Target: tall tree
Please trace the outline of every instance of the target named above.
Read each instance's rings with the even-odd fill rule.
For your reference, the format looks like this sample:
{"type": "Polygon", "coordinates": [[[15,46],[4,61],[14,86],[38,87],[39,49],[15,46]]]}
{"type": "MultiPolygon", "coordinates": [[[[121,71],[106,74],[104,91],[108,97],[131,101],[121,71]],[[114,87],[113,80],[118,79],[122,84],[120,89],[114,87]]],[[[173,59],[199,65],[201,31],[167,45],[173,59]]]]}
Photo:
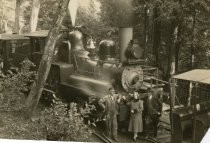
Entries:
{"type": "Polygon", "coordinates": [[[32,7],[32,9],[30,21],[30,32],[32,32],[36,31],[38,20],[39,11],[40,7],[40,1],[38,0],[33,0],[32,7]]]}
{"type": "Polygon", "coordinates": [[[168,45],[169,49],[168,54],[168,59],[167,74],[167,80],[171,78],[171,77],[175,72],[175,48],[174,46],[177,34],[177,27],[174,21],[174,19],[171,19],[169,24],[170,26],[169,31],[168,35],[169,34],[168,38],[167,42],[168,40],[168,45]]]}
{"type": "Polygon", "coordinates": [[[192,19],[193,19],[192,23],[193,21],[192,26],[192,35],[191,38],[192,36],[191,49],[191,68],[193,69],[194,68],[195,58],[195,48],[194,44],[195,38],[195,32],[196,18],[196,13],[195,0],[193,0],[193,6],[192,10],[193,8],[192,15],[192,19]]]}
{"type": "Polygon", "coordinates": [[[153,9],[153,54],[155,57],[155,66],[159,67],[160,66],[159,53],[160,46],[161,42],[161,24],[160,11],[160,7],[159,5],[161,4],[157,3],[156,3],[154,8],[153,9]]]}
{"type": "Polygon", "coordinates": [[[144,46],[145,50],[144,49],[144,54],[145,56],[145,51],[148,50],[147,47],[148,49],[148,40],[149,32],[148,34],[149,30],[149,13],[150,11],[148,7],[148,4],[144,4],[144,46]]]}
{"type": "Polygon", "coordinates": [[[181,15],[179,10],[180,8],[177,3],[177,7],[174,8],[172,12],[172,15],[170,23],[169,43],[170,41],[169,48],[169,53],[168,68],[168,72],[169,78],[178,71],[178,64],[179,50],[180,42],[179,44],[180,39],[181,29],[181,24],[182,22],[178,19],[182,19],[178,17],[182,16],[181,15]]]}
{"type": "Polygon", "coordinates": [[[179,71],[179,61],[181,45],[183,41],[183,37],[182,35],[184,31],[182,30],[184,30],[183,27],[184,16],[183,9],[183,0],[180,0],[178,1],[179,5],[176,15],[177,23],[178,24],[177,27],[177,34],[175,38],[175,44],[174,42],[175,46],[175,73],[178,73],[179,71]]]}
{"type": "Polygon", "coordinates": [[[5,15],[5,2],[6,1],[2,0],[0,2],[1,3],[0,8],[0,13],[1,11],[0,16],[0,33],[5,33],[7,30],[7,19],[5,15]]]}
{"type": "Polygon", "coordinates": [[[70,0],[61,0],[58,7],[54,20],[54,23],[51,30],[50,31],[48,36],[48,40],[45,46],[45,47],[41,62],[40,63],[37,76],[34,82],[29,95],[27,99],[26,106],[26,111],[28,116],[30,117],[36,108],[37,105],[41,96],[45,83],[49,73],[53,57],[55,49],[56,40],[58,39],[59,31],[62,25],[62,23],[67,12],[67,8],[70,0]]]}
{"type": "Polygon", "coordinates": [[[19,33],[20,29],[19,19],[20,15],[20,10],[21,0],[16,0],[15,14],[15,26],[14,31],[15,33],[19,33]]]}

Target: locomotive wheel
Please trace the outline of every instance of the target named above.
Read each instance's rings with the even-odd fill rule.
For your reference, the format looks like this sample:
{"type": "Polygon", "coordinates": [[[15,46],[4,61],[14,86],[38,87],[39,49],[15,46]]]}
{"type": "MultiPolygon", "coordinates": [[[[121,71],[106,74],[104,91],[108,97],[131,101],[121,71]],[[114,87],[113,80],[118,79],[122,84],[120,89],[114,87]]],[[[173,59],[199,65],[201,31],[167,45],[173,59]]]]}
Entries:
{"type": "Polygon", "coordinates": [[[44,102],[44,104],[48,105],[52,105],[54,99],[58,97],[58,85],[60,80],[59,71],[57,68],[54,68],[52,67],[49,74],[47,79],[45,85],[44,89],[42,93],[42,98],[44,102]]]}

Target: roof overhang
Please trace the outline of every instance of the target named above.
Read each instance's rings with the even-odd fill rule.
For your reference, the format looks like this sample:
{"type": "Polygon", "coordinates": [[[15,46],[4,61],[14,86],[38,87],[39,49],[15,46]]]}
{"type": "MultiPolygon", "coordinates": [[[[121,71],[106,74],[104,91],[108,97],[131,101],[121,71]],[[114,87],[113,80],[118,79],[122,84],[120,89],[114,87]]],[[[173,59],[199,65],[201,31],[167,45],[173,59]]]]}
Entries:
{"type": "Polygon", "coordinates": [[[189,81],[201,83],[206,84],[210,84],[210,69],[195,69],[181,74],[175,75],[171,78],[173,79],[176,79],[189,81]]]}
{"type": "Polygon", "coordinates": [[[0,40],[27,40],[30,39],[24,36],[26,35],[13,34],[0,34],[0,40]]]}
{"type": "Polygon", "coordinates": [[[49,30],[39,30],[41,31],[37,31],[29,33],[24,36],[29,37],[38,37],[36,38],[41,37],[47,37],[49,32],[49,30]]]}

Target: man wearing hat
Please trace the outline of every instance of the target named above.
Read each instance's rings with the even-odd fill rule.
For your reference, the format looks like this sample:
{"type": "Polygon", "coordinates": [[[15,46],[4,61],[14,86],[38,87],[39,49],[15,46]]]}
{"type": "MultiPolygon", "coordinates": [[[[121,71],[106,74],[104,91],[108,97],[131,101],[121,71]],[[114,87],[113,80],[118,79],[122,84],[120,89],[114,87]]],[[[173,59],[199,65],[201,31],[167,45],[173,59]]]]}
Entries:
{"type": "Polygon", "coordinates": [[[108,95],[103,98],[99,100],[99,106],[101,106],[103,110],[105,115],[106,129],[106,133],[110,138],[111,136],[113,140],[118,142],[119,140],[117,138],[117,126],[118,126],[117,122],[118,108],[118,104],[120,100],[118,98],[118,93],[117,95],[113,87],[111,87],[110,89],[109,87],[108,95]]]}
{"type": "Polygon", "coordinates": [[[155,88],[156,89],[152,89],[152,96],[151,94],[148,98],[148,110],[150,117],[151,118],[154,131],[154,137],[157,137],[157,131],[158,127],[159,119],[161,115],[162,109],[162,102],[161,98],[162,100],[161,93],[162,95],[161,89],[155,88]]]}

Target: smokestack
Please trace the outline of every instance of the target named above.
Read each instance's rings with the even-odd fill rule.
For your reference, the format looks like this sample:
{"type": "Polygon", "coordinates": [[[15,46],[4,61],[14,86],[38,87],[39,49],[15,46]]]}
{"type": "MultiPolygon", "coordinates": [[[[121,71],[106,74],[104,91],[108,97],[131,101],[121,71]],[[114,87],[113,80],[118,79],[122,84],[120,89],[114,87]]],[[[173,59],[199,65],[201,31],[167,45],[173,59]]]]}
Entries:
{"type": "Polygon", "coordinates": [[[136,18],[137,20],[132,2],[133,1],[127,0],[115,0],[116,12],[117,25],[119,28],[119,36],[120,56],[120,60],[121,62],[125,62],[127,60],[125,54],[125,52],[127,48],[130,41],[131,40],[133,39],[133,30],[134,24],[135,26],[137,22],[136,18]]]}
{"type": "Polygon", "coordinates": [[[125,52],[128,46],[128,45],[133,38],[133,28],[131,27],[121,27],[123,28],[119,28],[119,38],[120,54],[120,60],[121,62],[125,62],[127,59],[125,55],[125,52]]]}

